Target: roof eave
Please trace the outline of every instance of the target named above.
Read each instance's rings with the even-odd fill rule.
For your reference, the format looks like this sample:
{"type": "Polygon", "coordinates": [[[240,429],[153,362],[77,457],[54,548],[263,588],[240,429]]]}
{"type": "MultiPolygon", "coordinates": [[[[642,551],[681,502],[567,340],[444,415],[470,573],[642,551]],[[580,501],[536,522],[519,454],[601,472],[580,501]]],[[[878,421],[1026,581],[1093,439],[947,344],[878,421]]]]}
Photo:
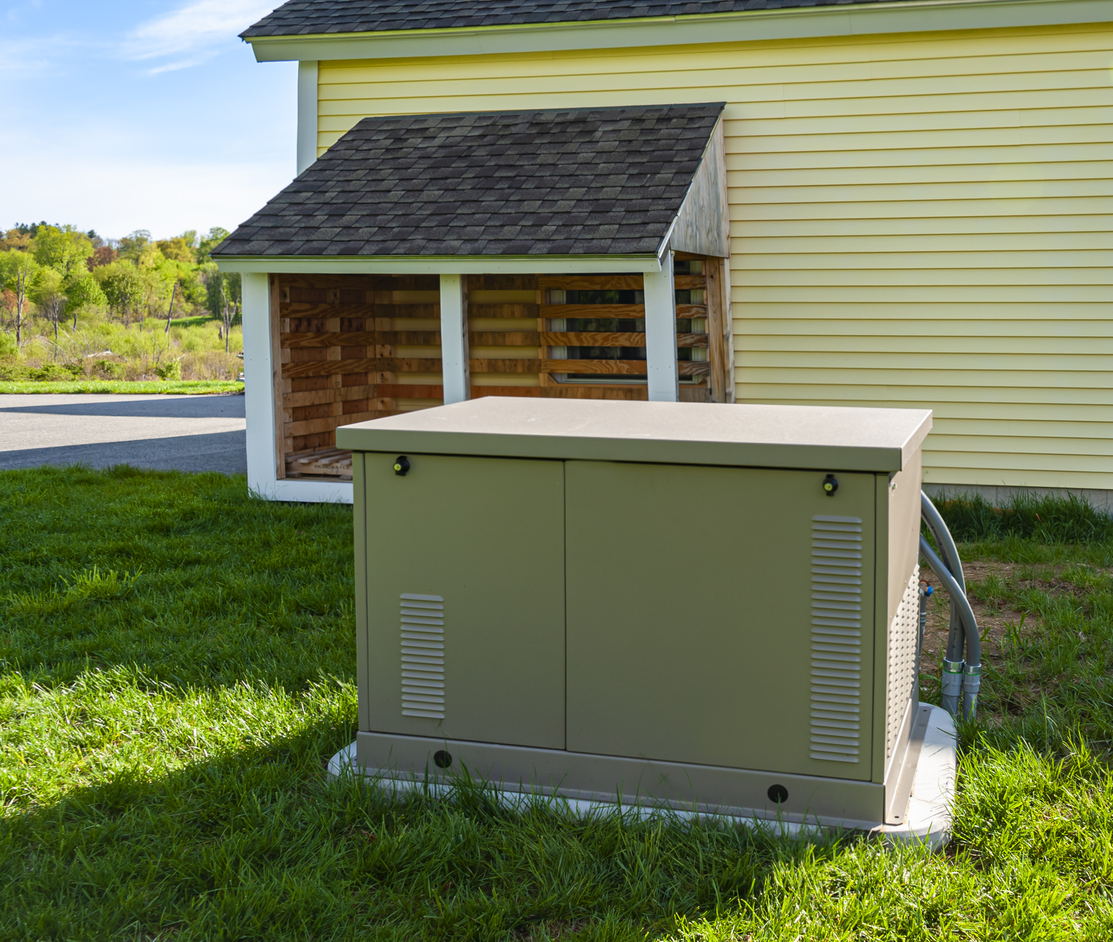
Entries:
{"type": "Polygon", "coordinates": [[[634,255],[585,255],[461,256],[252,256],[215,255],[214,260],[221,271],[245,273],[392,274],[570,274],[636,272],[640,273],[660,271],[661,261],[657,255],[650,253],[634,255]]]}
{"type": "Polygon", "coordinates": [[[918,0],[890,2],[644,18],[434,29],[393,30],[376,32],[242,37],[252,45],[257,61],[307,61],[535,52],[548,52],[565,49],[620,48],[648,46],[818,38],[835,36],[1059,25],[1113,21],[1113,0],[918,0]]]}

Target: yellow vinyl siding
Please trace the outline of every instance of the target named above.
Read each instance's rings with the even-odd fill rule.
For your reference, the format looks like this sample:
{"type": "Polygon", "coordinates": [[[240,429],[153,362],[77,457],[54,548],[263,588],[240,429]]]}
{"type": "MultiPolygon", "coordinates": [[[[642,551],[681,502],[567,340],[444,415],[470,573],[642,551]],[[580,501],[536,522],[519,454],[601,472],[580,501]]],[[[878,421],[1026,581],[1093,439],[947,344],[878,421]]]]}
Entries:
{"type": "Polygon", "coordinates": [[[925,457],[925,480],[936,483],[1113,489],[1113,87],[1113,25],[999,30],[697,46],[319,64],[319,146],[323,150],[365,115],[708,101],[728,102],[725,125],[732,242],[731,278],[736,350],[736,391],[739,401],[931,407],[937,418],[925,457]]]}

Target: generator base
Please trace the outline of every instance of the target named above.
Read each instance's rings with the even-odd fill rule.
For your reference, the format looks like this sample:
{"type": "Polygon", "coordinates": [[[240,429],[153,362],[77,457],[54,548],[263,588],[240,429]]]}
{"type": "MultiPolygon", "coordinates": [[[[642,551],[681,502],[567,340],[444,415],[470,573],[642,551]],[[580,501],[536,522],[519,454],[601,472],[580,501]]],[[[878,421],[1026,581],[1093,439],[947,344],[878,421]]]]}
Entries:
{"type": "MultiPolygon", "coordinates": [[[[509,808],[521,807],[538,798],[553,801],[555,807],[580,815],[618,813],[643,818],[663,812],[687,819],[716,819],[767,830],[779,835],[806,837],[846,831],[863,833],[891,844],[917,845],[933,851],[944,847],[951,838],[952,821],[951,814],[957,766],[955,726],[951,717],[939,707],[921,704],[925,719],[921,748],[910,752],[909,761],[916,764],[902,779],[912,781],[907,806],[902,823],[890,824],[828,814],[784,813],[765,807],[747,807],[635,795],[609,796],[579,789],[528,782],[500,782],[493,778],[477,778],[493,788],[500,801],[509,808]]],[[[448,796],[459,773],[454,769],[429,768],[420,773],[395,767],[372,768],[358,762],[356,741],[335,754],[327,764],[330,776],[362,775],[390,792],[403,793],[426,789],[438,796],[448,796]]],[[[738,775],[754,775],[791,781],[791,777],[739,771],[738,775]]],[[[831,788],[869,784],[828,781],[831,788]]],[[[408,737],[381,737],[383,741],[398,740],[401,746],[408,737]]]]}

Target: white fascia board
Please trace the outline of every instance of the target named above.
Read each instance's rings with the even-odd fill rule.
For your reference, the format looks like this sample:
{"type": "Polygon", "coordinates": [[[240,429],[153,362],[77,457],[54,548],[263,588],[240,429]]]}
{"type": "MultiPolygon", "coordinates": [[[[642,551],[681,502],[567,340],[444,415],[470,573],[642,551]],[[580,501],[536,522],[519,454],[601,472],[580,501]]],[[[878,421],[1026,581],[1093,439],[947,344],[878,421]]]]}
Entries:
{"type": "Polygon", "coordinates": [[[661,261],[656,255],[616,256],[538,256],[498,256],[425,257],[387,256],[363,257],[257,257],[219,258],[215,260],[221,271],[247,273],[390,274],[569,274],[636,272],[655,272],[661,270],[661,261]]]}
{"type": "Polygon", "coordinates": [[[249,38],[257,61],[308,60],[340,60],[452,56],[796,39],[917,32],[1028,27],[1113,22],[1113,0],[908,0],[904,2],[754,11],[571,23],[440,29],[402,30],[362,33],[249,38]]]}

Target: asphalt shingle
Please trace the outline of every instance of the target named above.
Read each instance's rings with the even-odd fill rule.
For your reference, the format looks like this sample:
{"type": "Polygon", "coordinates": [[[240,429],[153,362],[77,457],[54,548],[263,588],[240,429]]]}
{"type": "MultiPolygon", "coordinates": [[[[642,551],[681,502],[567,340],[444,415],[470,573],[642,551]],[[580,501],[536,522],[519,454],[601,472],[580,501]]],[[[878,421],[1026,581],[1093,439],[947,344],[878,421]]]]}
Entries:
{"type": "Polygon", "coordinates": [[[214,250],[218,257],[343,255],[366,256],[405,255],[647,254],[657,251],[683,201],[724,105],[716,103],[598,109],[530,111],[365,118],[214,250]],[[633,132],[621,148],[612,148],[617,128],[633,132]],[[571,149],[549,161],[539,156],[558,146],[571,149]]]}
{"type": "MultiPolygon", "coordinates": [[[[890,3],[894,0],[289,0],[241,34],[246,39],[260,37],[434,29],[664,17],[884,2],[890,3]]],[[[905,3],[930,2],[926,0],[895,0],[905,3]]]]}

